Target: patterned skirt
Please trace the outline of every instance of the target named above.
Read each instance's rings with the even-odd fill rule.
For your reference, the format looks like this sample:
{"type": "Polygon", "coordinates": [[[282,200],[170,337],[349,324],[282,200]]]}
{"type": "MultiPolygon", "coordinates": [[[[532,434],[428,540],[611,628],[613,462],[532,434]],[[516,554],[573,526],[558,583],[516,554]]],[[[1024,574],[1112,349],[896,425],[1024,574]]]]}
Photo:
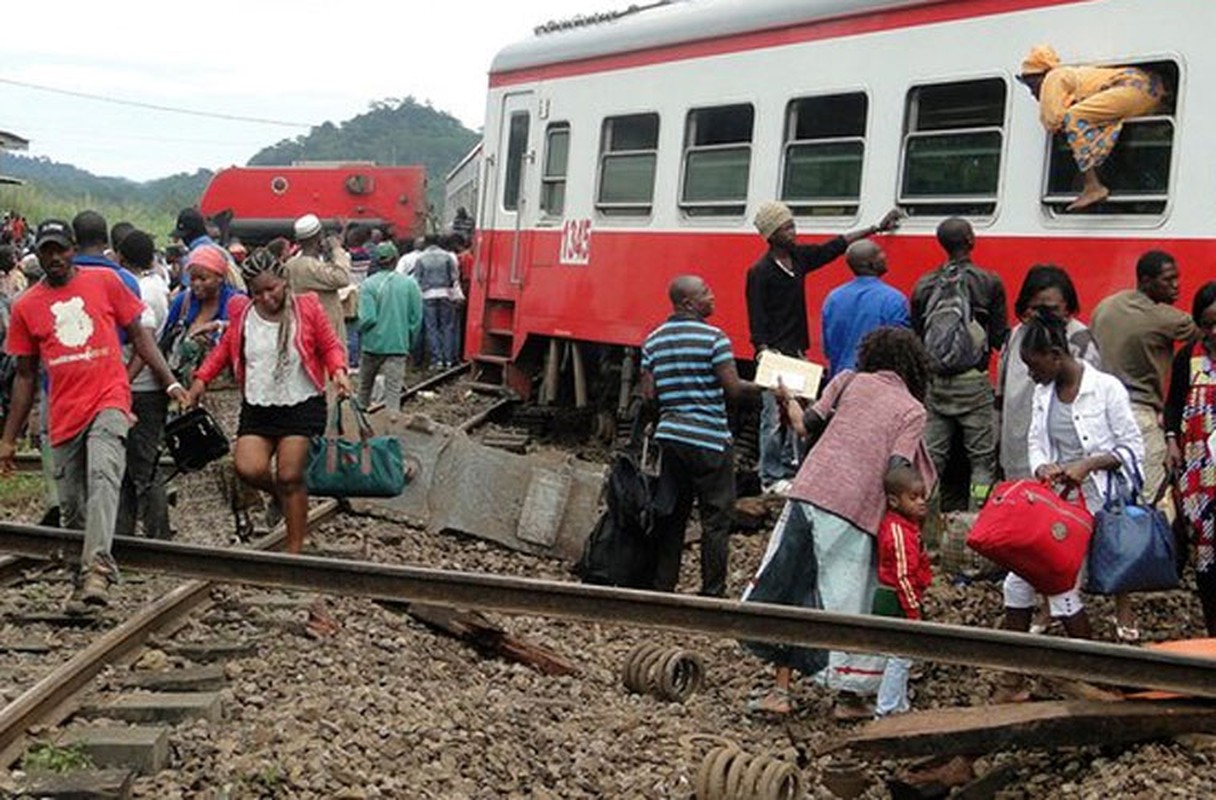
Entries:
{"type": "Polygon", "coordinates": [[[1099,91],[1071,106],[1063,118],[1063,130],[1079,170],[1084,172],[1097,167],[1106,161],[1117,143],[1125,119],[1146,114],[1156,108],[1164,95],[1164,85],[1159,77],[1135,68],[1126,68],[1099,91]]]}

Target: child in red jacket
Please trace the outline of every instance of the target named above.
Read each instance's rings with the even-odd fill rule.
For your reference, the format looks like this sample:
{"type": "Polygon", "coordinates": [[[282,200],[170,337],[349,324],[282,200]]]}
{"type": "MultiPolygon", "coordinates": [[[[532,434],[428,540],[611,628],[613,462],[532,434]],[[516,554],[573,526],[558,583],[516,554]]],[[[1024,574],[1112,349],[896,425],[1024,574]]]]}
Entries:
{"type": "MultiPolygon", "coordinates": [[[[909,466],[898,466],[889,470],[884,480],[888,509],[878,529],[878,581],[873,610],[875,614],[912,619],[921,619],[921,600],[932,579],[929,559],[922,544],[919,527],[927,515],[927,497],[926,486],[916,470],[909,466]]],[[[907,712],[910,708],[907,696],[907,683],[912,661],[898,656],[888,656],[875,706],[876,717],[907,712]]]]}

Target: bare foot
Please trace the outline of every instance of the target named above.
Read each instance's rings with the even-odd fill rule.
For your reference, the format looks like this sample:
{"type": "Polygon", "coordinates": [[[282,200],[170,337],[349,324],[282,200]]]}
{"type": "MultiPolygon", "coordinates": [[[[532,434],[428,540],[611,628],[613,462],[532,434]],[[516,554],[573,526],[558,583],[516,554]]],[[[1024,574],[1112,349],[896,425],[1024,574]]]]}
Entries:
{"type": "Polygon", "coordinates": [[[1109,197],[1110,191],[1106,186],[1099,186],[1092,188],[1088,188],[1074,201],[1066,207],[1066,212],[1072,212],[1084,209],[1088,207],[1104,201],[1109,197]]]}

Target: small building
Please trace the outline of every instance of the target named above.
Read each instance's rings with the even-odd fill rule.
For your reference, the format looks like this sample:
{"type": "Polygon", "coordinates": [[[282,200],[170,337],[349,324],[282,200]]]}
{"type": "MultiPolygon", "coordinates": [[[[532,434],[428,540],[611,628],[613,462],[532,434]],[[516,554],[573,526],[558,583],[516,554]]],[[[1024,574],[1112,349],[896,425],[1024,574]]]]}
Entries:
{"type": "MultiPolygon", "coordinates": [[[[23,151],[28,150],[29,144],[28,140],[14,134],[4,131],[0,131],[0,151],[15,150],[23,151]]],[[[25,182],[18,178],[0,175],[0,185],[7,184],[21,185],[25,182]]]]}

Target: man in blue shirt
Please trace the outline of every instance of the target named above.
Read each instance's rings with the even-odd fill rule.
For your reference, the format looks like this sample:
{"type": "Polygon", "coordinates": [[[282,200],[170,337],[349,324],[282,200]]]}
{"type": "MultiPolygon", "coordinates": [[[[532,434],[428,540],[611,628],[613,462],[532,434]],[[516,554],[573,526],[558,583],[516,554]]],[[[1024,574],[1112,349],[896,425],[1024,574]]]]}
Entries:
{"type": "Polygon", "coordinates": [[[674,313],[648,336],[642,348],[641,392],[645,400],[658,402],[659,420],[653,437],[661,447],[660,493],[671,492],[675,499],[673,512],[656,520],[654,527],[654,589],[671,592],[676,587],[687,522],[695,499],[699,506],[701,522],[701,594],[719,597],[725,595],[731,513],[735,498],[732,440],[726,414],[726,398],[757,397],[761,391],[759,385],[739,379],[730,341],[721,330],[705,322],[714,310],[714,294],[700,277],[682,275],[668,286],[674,313]]]}
{"type": "Polygon", "coordinates": [[[860,240],[851,244],[846,251],[846,262],[855,276],[853,280],[832,290],[826,298],[822,312],[824,350],[828,360],[829,378],[847,369],[855,369],[858,345],[865,335],[877,328],[887,326],[910,327],[909,302],[902,293],[881,280],[887,269],[886,255],[879,246],[870,240],[860,240]]]}
{"type": "Polygon", "coordinates": [[[72,227],[76,242],[76,253],[72,262],[79,267],[100,267],[113,270],[136,297],[140,297],[140,289],[137,277],[106,256],[105,252],[110,245],[108,224],[101,214],[90,209],[79,213],[72,219],[72,227]]]}

